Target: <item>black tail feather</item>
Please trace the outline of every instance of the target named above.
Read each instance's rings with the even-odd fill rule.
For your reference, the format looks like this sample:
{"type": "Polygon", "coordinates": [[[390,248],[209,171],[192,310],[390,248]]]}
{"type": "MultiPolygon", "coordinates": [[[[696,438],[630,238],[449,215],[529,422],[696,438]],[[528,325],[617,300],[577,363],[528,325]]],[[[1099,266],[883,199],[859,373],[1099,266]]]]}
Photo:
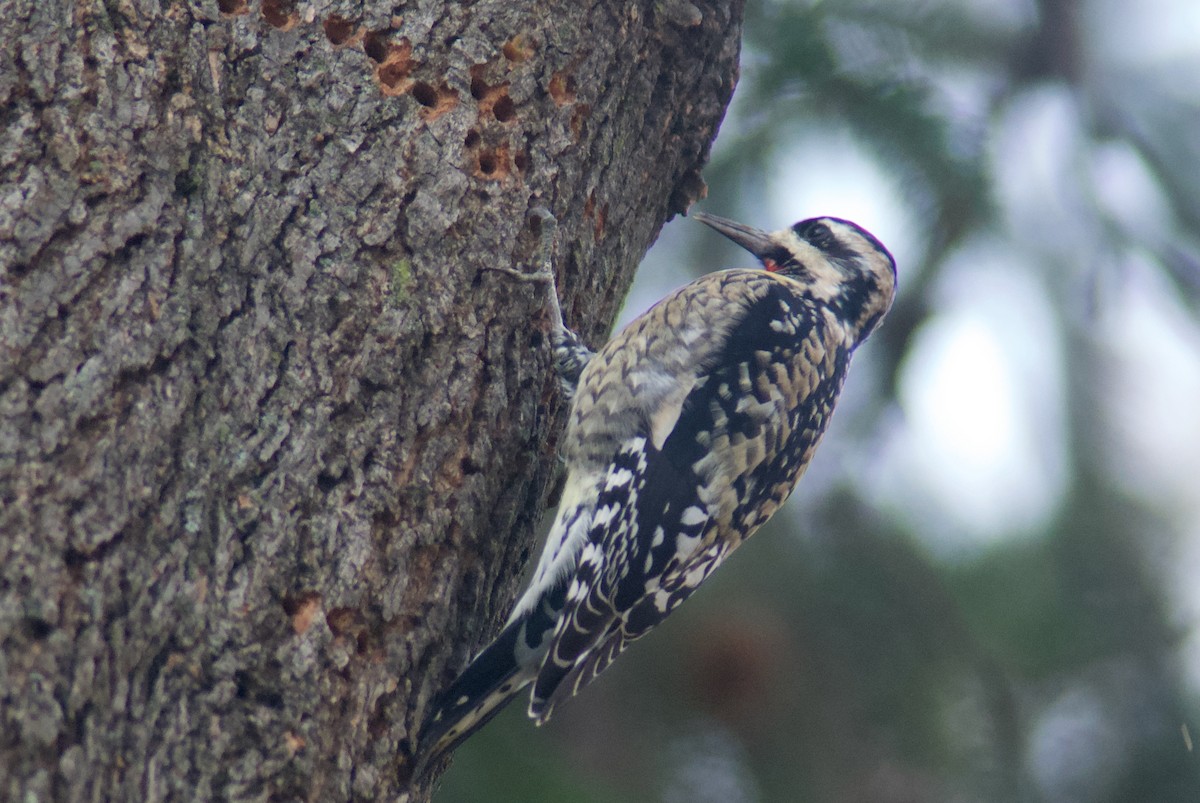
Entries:
{"type": "Polygon", "coordinates": [[[420,747],[418,751],[418,773],[431,762],[452,750],[502,710],[505,704],[530,682],[532,674],[516,663],[517,643],[526,621],[520,619],[508,626],[484,651],[480,653],[446,690],[439,694],[420,734],[420,747]]]}

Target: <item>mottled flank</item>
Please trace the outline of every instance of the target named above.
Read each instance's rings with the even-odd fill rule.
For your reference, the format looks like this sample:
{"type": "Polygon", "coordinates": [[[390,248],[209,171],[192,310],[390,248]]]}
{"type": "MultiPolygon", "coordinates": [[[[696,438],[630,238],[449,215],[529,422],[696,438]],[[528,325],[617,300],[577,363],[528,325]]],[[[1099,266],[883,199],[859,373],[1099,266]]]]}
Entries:
{"type": "Polygon", "coordinates": [[[483,724],[511,697],[532,683],[529,715],[543,723],[562,698],[575,694],[629,645],[665,618],[784,503],[808,465],[833,412],[853,351],[881,320],[894,295],[895,270],[892,258],[876,239],[850,222],[830,218],[813,219],[772,235],[705,215],[702,219],[755,254],[768,270],[732,270],[708,275],[669,295],[592,356],[566,330],[555,335],[560,374],[567,383],[579,376],[562,453],[569,471],[562,502],[530,587],[515,608],[504,631],[445,692],[422,737],[430,758],[446,751],[483,724]]]}

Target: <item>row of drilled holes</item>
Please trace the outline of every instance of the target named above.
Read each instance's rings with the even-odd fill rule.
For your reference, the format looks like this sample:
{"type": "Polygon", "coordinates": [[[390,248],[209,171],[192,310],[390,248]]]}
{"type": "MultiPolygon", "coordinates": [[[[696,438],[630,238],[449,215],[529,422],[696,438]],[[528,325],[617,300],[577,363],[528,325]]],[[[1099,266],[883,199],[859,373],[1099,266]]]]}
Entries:
{"type": "MultiPolygon", "coordinates": [[[[295,0],[262,0],[262,14],[267,23],[277,28],[288,28],[295,22],[295,0]]],[[[390,29],[365,32],[362,44],[365,54],[378,65],[387,61],[392,52],[388,39],[390,29]]],[[[356,23],[338,15],[330,15],[321,25],[329,42],[335,46],[344,45],[355,35],[356,23]]],[[[404,58],[405,63],[385,66],[379,70],[379,79],[390,88],[397,89],[411,71],[412,61],[404,58]]],[[[436,108],[444,95],[428,82],[415,82],[409,91],[420,105],[429,108],[436,108]]],[[[501,91],[491,104],[492,115],[501,123],[512,122],[516,116],[515,105],[503,87],[497,87],[501,91]]],[[[516,62],[525,61],[532,50],[517,36],[505,45],[503,51],[506,59],[516,62]]],[[[217,0],[220,13],[234,16],[248,13],[248,0],[217,0]]],[[[484,100],[494,90],[476,75],[471,81],[471,94],[478,101],[484,100]]]]}
{"type": "MultiPolygon", "coordinates": [[[[400,93],[415,63],[409,56],[411,49],[406,40],[400,45],[392,45],[389,40],[390,28],[363,33],[362,44],[364,53],[378,65],[376,76],[385,87],[400,93]]],[[[517,115],[515,104],[507,92],[507,84],[490,86],[473,70],[470,90],[472,97],[500,123],[514,122],[517,115]]],[[[426,81],[415,81],[407,89],[417,103],[428,110],[452,107],[454,90],[445,85],[441,90],[426,81]]],[[[481,149],[477,155],[478,174],[490,178],[503,178],[509,173],[508,148],[481,149]]],[[[265,21],[276,28],[288,29],[296,23],[295,0],[262,0],[262,14],[265,21]]],[[[329,42],[336,47],[350,43],[358,28],[354,22],[338,15],[331,15],[322,21],[323,30],[329,42]]],[[[534,49],[519,35],[506,43],[502,51],[506,60],[519,63],[530,58],[534,49]]],[[[224,14],[234,16],[248,14],[248,0],[218,0],[218,9],[224,14]]],[[[573,98],[574,87],[555,75],[556,81],[550,92],[560,104],[573,98]]],[[[512,165],[522,175],[529,167],[528,153],[521,151],[512,156],[512,165]]],[[[464,143],[469,150],[478,147],[481,138],[477,131],[470,130],[464,143]]]]}

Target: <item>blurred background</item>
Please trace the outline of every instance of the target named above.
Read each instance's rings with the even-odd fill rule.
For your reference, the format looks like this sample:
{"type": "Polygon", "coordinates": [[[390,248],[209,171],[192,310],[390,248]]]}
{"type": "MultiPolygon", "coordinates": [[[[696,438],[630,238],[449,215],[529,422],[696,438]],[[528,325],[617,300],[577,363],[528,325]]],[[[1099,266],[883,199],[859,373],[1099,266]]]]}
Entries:
{"type": "MultiPolygon", "coordinates": [[[[460,749],[435,801],[1200,801],[1200,4],[1190,0],[975,0],[788,2],[750,0],[740,85],[706,173],[711,195],[701,208],[771,230],[827,213],[857,221],[889,245],[899,263],[900,295],[886,323],[858,353],[840,407],[816,461],[786,508],[670,619],[539,730],[514,706],[460,749]]],[[[698,273],[747,264],[748,256],[692,220],[671,222],[645,261],[621,323],[698,273]]]]}

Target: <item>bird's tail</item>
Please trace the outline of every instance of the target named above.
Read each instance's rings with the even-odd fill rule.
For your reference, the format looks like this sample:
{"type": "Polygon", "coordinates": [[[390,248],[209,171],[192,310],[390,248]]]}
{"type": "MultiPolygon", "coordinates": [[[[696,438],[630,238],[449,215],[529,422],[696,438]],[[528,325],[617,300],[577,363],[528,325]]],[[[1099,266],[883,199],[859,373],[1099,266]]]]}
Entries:
{"type": "Polygon", "coordinates": [[[518,643],[526,623],[526,617],[522,617],[509,624],[493,642],[479,654],[452,684],[438,696],[420,735],[419,768],[423,769],[433,761],[450,751],[493,718],[520,690],[530,683],[536,671],[522,666],[517,661],[518,643]]]}

